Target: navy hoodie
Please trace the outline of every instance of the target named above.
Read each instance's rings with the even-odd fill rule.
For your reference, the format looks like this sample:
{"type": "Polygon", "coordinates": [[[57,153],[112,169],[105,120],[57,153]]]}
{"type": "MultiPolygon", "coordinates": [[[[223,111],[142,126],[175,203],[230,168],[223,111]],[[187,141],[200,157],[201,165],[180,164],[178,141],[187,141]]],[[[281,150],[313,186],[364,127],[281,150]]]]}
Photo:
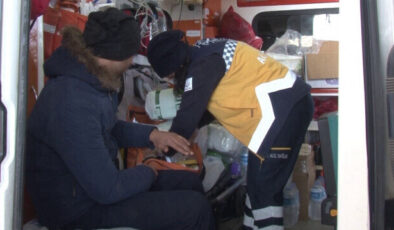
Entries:
{"type": "Polygon", "coordinates": [[[49,79],[40,95],[28,121],[26,151],[26,179],[28,191],[31,197],[41,224],[53,228],[61,226],[74,220],[82,215],[95,204],[110,204],[118,202],[137,194],[148,190],[155,179],[155,173],[147,166],[138,166],[132,169],[118,170],[114,162],[119,147],[152,147],[149,136],[154,127],[123,122],[116,119],[117,100],[116,93],[103,88],[97,77],[90,74],[86,67],[70,54],[66,48],[60,46],[44,65],[44,70],[49,79]]]}

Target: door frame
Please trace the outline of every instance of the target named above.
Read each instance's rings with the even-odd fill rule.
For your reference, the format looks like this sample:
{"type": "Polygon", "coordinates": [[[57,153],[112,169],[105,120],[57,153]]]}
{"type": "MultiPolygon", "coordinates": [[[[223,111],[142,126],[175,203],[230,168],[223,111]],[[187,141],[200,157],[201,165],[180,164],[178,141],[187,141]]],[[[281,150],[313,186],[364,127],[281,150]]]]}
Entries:
{"type": "Polygon", "coordinates": [[[2,100],[7,110],[7,121],[6,142],[7,148],[5,157],[1,164],[0,199],[0,230],[15,229],[22,229],[22,216],[24,169],[24,156],[26,117],[27,91],[28,57],[30,5],[30,1],[22,0],[5,1],[1,1],[2,6],[1,43],[1,74],[2,100]]]}

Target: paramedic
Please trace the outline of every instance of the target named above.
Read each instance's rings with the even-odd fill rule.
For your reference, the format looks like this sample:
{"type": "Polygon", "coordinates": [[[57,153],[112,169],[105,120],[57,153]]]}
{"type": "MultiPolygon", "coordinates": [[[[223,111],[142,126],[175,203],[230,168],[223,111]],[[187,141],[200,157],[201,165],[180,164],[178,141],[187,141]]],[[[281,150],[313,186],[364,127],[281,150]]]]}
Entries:
{"type": "Polygon", "coordinates": [[[210,121],[214,118],[219,122],[234,136],[249,148],[247,183],[247,193],[245,215],[243,220],[245,229],[283,229],[282,191],[293,169],[301,145],[313,112],[313,104],[310,93],[310,87],[283,65],[256,49],[242,42],[224,39],[207,39],[199,41],[193,46],[189,46],[185,40],[184,34],[180,31],[170,31],[159,34],[150,41],[148,49],[148,58],[153,68],[160,77],[175,80],[175,91],[182,92],[182,102],[170,130],[179,134],[186,138],[190,138],[195,129],[210,121]]]}
{"type": "Polygon", "coordinates": [[[120,227],[133,227],[141,230],[148,229],[191,229],[200,230],[213,229],[214,222],[211,210],[208,202],[202,193],[202,185],[198,175],[183,171],[156,172],[153,168],[141,165],[128,169],[118,170],[114,163],[119,147],[155,147],[165,152],[170,146],[185,154],[191,154],[187,140],[174,133],[157,131],[153,127],[119,121],[115,118],[117,103],[116,91],[119,87],[120,76],[131,65],[131,57],[137,53],[140,41],[138,25],[133,18],[114,8],[101,12],[90,13],[84,33],[74,28],[64,29],[62,44],[44,64],[45,72],[49,79],[40,95],[28,122],[27,135],[27,187],[37,212],[39,222],[51,229],[86,229],[120,227]]]}

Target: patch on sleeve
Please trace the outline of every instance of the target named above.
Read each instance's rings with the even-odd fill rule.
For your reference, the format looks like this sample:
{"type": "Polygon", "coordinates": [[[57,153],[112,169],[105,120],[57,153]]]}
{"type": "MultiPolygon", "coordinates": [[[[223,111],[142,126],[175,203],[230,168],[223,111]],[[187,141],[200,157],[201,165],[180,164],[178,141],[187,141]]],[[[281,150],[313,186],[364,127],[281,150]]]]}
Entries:
{"type": "Polygon", "coordinates": [[[185,92],[189,91],[193,89],[193,83],[192,79],[194,78],[190,77],[186,79],[184,91],[185,92]]]}

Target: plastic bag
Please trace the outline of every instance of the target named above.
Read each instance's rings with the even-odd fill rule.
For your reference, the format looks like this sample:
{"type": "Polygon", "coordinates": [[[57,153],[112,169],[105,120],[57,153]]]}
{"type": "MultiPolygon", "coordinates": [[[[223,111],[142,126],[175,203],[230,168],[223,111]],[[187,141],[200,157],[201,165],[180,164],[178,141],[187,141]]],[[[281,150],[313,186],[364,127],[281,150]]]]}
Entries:
{"type": "Polygon", "coordinates": [[[207,152],[208,148],[209,133],[208,130],[209,129],[208,126],[202,126],[198,131],[197,137],[195,138],[194,142],[197,143],[200,148],[202,155],[205,156],[207,152]]]}
{"type": "Polygon", "coordinates": [[[267,55],[271,57],[277,61],[284,65],[298,75],[301,76],[303,75],[303,57],[301,56],[292,55],[288,55],[273,53],[267,53],[267,55]]]}
{"type": "Polygon", "coordinates": [[[260,37],[256,36],[251,25],[243,18],[239,14],[234,11],[231,5],[225,14],[224,14],[221,22],[220,33],[219,32],[220,37],[228,38],[236,40],[245,42],[254,47],[260,50],[264,41],[260,37]]]}
{"type": "Polygon", "coordinates": [[[233,136],[222,126],[217,124],[210,124],[209,127],[208,149],[219,151],[219,152],[231,155],[235,157],[235,156],[239,155],[242,147],[242,144],[233,136]]]}
{"type": "Polygon", "coordinates": [[[205,176],[202,182],[203,186],[205,192],[210,190],[216,183],[220,177],[220,176],[225,169],[225,167],[221,159],[217,157],[211,156],[207,156],[203,161],[206,170],[205,175],[205,176]]]}
{"type": "Polygon", "coordinates": [[[287,55],[302,56],[306,54],[316,54],[319,52],[322,42],[313,38],[312,36],[303,36],[298,32],[294,30],[288,29],[280,38],[276,39],[275,43],[265,52],[267,53],[271,53],[287,55]]]}
{"type": "Polygon", "coordinates": [[[315,54],[319,52],[321,44],[321,41],[316,40],[309,36],[302,36],[298,31],[288,29],[280,38],[278,38],[275,42],[265,53],[270,56],[276,60],[280,62],[298,75],[303,75],[303,55],[312,53],[315,54]]]}

